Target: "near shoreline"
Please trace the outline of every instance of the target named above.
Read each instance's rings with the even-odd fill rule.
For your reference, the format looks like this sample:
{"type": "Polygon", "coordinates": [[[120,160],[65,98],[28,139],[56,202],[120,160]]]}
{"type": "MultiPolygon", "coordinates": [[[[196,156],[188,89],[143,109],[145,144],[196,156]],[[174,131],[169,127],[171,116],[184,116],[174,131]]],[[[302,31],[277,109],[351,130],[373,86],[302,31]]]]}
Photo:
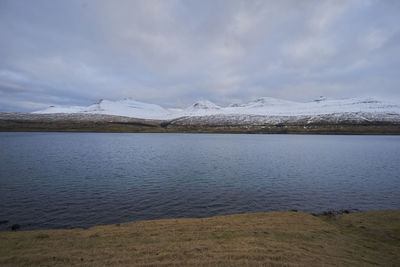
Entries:
{"type": "Polygon", "coordinates": [[[89,265],[93,266],[112,265],[251,265],[319,266],[324,265],[356,266],[379,265],[391,266],[400,265],[400,210],[394,211],[371,211],[333,216],[329,214],[316,216],[301,212],[288,211],[231,215],[196,219],[173,219],[145,221],[94,227],[87,229],[18,231],[14,232],[0,232],[0,266],[37,265],[55,266],[66,265],[89,265]]]}

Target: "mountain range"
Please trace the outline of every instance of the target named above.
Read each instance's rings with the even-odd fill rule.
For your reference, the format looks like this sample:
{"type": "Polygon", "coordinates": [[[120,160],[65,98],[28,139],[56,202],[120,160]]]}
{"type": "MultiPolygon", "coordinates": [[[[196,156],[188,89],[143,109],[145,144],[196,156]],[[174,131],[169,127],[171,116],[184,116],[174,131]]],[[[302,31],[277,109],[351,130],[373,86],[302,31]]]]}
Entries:
{"type": "Polygon", "coordinates": [[[316,100],[308,102],[297,102],[267,97],[262,97],[244,104],[233,104],[223,107],[217,105],[207,100],[198,101],[185,109],[166,109],[158,105],[140,102],[132,99],[127,99],[116,101],[102,100],[90,106],[52,106],[46,109],[34,112],[34,114],[74,113],[89,114],[101,114],[123,116],[143,119],[164,120],[169,120],[184,117],[189,117],[225,115],[231,116],[240,115],[275,116],[314,116],[331,114],[356,113],[367,113],[370,115],[377,115],[380,117],[387,115],[391,117],[395,114],[400,115],[400,104],[384,102],[371,98],[355,98],[338,100],[336,99],[329,99],[322,97],[316,100]]]}
{"type": "Polygon", "coordinates": [[[102,100],[88,106],[54,106],[31,113],[0,113],[0,131],[59,131],[112,132],[191,132],[222,133],[307,133],[330,134],[400,134],[400,104],[370,98],[328,99],[323,97],[309,102],[298,102],[266,97],[262,97],[246,103],[235,103],[222,107],[206,100],[197,101],[185,109],[167,109],[155,104],[144,103],[131,99],[125,99],[116,101],[102,100]]]}

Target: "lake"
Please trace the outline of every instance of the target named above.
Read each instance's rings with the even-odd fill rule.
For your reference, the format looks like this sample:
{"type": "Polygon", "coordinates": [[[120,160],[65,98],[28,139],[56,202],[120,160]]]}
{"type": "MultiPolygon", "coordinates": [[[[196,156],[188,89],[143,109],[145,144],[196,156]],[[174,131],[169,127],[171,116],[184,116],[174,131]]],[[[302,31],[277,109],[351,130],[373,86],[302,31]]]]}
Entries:
{"type": "Polygon", "coordinates": [[[0,230],[8,229],[13,224],[20,224],[23,229],[72,228],[141,220],[186,217],[205,217],[238,213],[273,211],[295,209],[301,211],[317,213],[332,209],[339,210],[345,209],[355,211],[391,209],[400,209],[400,136],[356,136],[308,135],[184,134],[117,133],[0,133],[0,221],[9,221],[0,225],[0,230]]]}

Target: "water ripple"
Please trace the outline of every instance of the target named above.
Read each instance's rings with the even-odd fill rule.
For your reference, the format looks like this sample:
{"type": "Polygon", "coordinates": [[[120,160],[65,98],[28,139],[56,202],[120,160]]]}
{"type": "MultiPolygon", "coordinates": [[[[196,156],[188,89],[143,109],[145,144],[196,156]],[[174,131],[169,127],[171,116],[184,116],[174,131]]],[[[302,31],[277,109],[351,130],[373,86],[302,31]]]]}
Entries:
{"type": "Polygon", "coordinates": [[[88,227],[101,224],[110,224],[138,220],[180,217],[203,217],[236,213],[295,209],[310,212],[320,212],[330,209],[368,210],[377,209],[398,209],[400,205],[400,136],[323,136],[289,135],[209,135],[183,134],[110,134],[88,133],[0,133],[0,220],[8,220],[9,224],[0,225],[0,230],[8,229],[13,223],[19,223],[25,229],[88,227]]]}

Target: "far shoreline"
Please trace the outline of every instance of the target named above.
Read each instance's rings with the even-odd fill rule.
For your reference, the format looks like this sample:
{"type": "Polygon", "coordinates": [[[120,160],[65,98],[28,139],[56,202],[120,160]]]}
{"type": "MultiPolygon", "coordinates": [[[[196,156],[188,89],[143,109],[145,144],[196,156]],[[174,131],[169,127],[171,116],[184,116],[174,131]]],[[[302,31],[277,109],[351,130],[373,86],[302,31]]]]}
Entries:
{"type": "Polygon", "coordinates": [[[110,115],[101,115],[87,114],[83,117],[79,114],[38,114],[16,113],[0,113],[0,132],[95,132],[110,133],[114,132],[119,133],[205,133],[238,134],[312,134],[335,135],[400,135],[400,122],[394,121],[362,121],[342,120],[337,122],[333,121],[329,118],[315,122],[309,122],[306,118],[296,121],[288,121],[280,123],[270,122],[264,122],[244,124],[238,121],[231,123],[227,121],[221,122],[204,122],[200,120],[192,122],[183,118],[169,121],[140,119],[135,118],[110,115]]]}
{"type": "Polygon", "coordinates": [[[396,128],[388,132],[384,131],[353,131],[355,132],[347,131],[322,131],[302,132],[280,131],[272,132],[250,131],[184,131],[176,131],[172,130],[164,131],[163,130],[157,131],[140,131],[120,130],[116,131],[112,130],[104,130],[94,129],[90,130],[80,129],[61,129],[57,130],[37,129],[1,129],[0,127],[0,132],[7,133],[131,133],[154,134],[222,134],[231,134],[236,135],[236,134],[259,135],[321,135],[332,136],[336,135],[349,136],[400,136],[400,129],[398,133],[396,128]]]}

